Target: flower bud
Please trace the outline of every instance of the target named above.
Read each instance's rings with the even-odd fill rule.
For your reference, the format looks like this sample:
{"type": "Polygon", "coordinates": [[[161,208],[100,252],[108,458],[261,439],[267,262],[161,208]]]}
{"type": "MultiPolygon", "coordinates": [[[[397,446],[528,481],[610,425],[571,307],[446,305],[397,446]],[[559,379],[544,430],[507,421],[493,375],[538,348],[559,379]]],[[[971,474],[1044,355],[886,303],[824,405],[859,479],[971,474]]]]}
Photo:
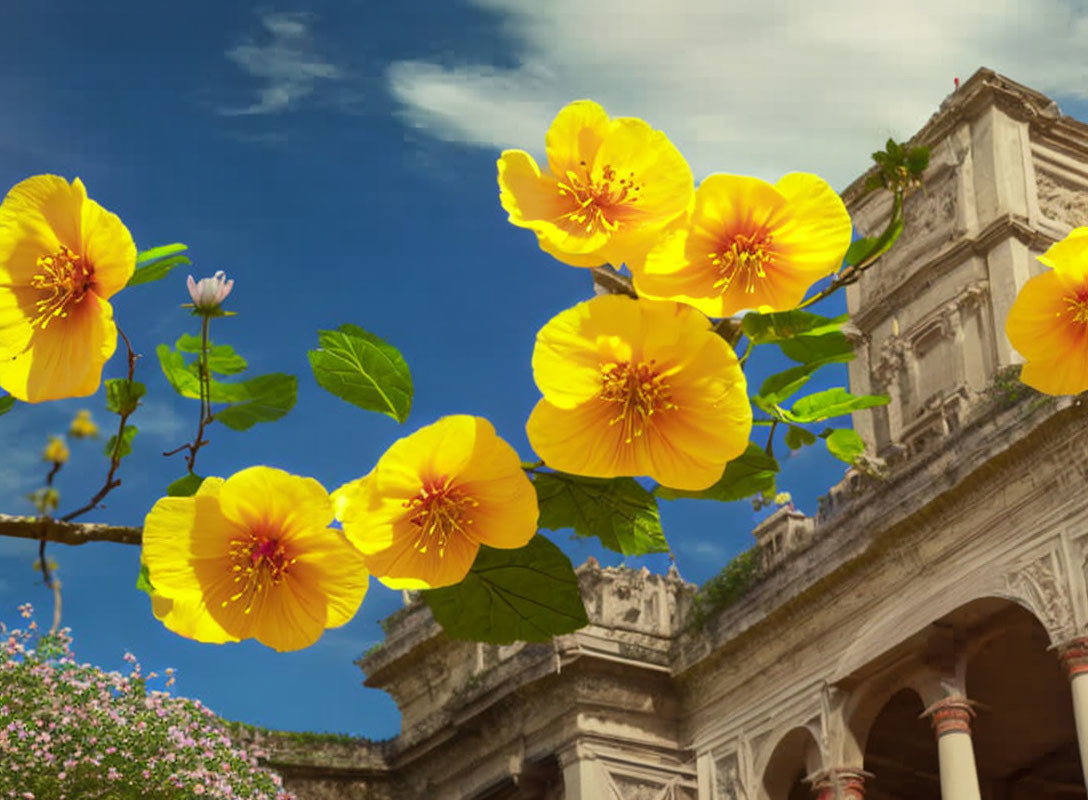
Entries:
{"type": "Polygon", "coordinates": [[[62,464],[66,463],[69,457],[69,450],[62,437],[56,436],[51,436],[49,442],[43,451],[42,457],[44,461],[56,464],[62,464]]]}
{"type": "Polygon", "coordinates": [[[99,430],[91,415],[91,411],[82,409],[77,412],[71,423],[68,433],[68,437],[79,439],[97,437],[99,430]]]}
{"type": "Polygon", "coordinates": [[[234,279],[227,280],[224,271],[220,270],[211,277],[196,281],[190,274],[187,279],[187,287],[195,309],[196,313],[212,313],[218,311],[220,305],[230,293],[233,287],[234,279]]]}

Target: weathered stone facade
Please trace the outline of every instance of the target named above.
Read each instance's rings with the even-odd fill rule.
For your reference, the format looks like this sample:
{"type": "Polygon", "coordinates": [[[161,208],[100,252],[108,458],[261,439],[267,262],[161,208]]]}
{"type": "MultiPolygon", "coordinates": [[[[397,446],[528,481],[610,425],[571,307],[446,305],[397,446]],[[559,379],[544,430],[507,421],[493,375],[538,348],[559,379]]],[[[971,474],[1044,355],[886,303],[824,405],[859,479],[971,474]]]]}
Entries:
{"type": "MultiPolygon", "coordinates": [[[[360,660],[369,684],[389,691],[402,711],[402,734],[391,742],[292,747],[272,741],[276,762],[302,799],[425,798],[616,800],[792,800],[803,797],[971,800],[1086,797],[1079,756],[1088,740],[1088,409],[1079,400],[1044,398],[1009,381],[1007,368],[1019,361],[1003,333],[1003,321],[1020,286],[1041,269],[1034,257],[1074,226],[1088,224],[1088,126],[1062,116],[1050,99],[983,69],[952,95],[913,140],[933,150],[923,189],[908,197],[904,241],[847,293],[852,317],[861,333],[849,376],[854,393],[888,393],[890,406],[857,414],[853,424],[889,469],[881,480],[850,470],[813,519],[783,508],[757,528],[758,578],[729,605],[692,612],[695,588],[674,574],[662,576],[586,563],[578,571],[592,624],[550,643],[497,647],[449,641],[419,602],[392,617],[384,647],[360,660]],[[1073,712],[1085,733],[1078,745],[1073,712]]],[[[843,194],[860,230],[880,231],[891,209],[886,198],[861,192],[864,175],[843,194]]]]}

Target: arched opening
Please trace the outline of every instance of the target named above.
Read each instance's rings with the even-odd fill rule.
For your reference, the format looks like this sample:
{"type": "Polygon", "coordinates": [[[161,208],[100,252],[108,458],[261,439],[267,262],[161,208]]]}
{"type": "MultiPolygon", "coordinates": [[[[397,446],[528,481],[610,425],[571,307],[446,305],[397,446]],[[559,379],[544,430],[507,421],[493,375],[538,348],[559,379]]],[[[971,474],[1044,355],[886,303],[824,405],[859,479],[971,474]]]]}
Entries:
{"type": "Polygon", "coordinates": [[[800,727],[791,730],[778,742],[763,772],[764,776],[760,800],[811,800],[812,794],[809,786],[803,779],[817,768],[814,761],[818,756],[818,745],[808,728],[800,727]]]}
{"type": "Polygon", "coordinates": [[[1005,800],[1025,800],[1044,797],[1053,800],[1085,800],[1086,794],[1080,765],[1070,689],[1045,629],[1031,613],[1011,603],[994,622],[992,629],[979,642],[967,663],[966,684],[968,697],[979,704],[973,727],[973,739],[983,795],[1005,800]]]}
{"type": "Polygon", "coordinates": [[[921,698],[911,689],[902,689],[894,694],[884,705],[874,720],[866,741],[864,757],[864,769],[874,775],[866,781],[866,800],[941,800],[939,778],[937,745],[928,720],[919,718],[924,709],[921,698]]]}

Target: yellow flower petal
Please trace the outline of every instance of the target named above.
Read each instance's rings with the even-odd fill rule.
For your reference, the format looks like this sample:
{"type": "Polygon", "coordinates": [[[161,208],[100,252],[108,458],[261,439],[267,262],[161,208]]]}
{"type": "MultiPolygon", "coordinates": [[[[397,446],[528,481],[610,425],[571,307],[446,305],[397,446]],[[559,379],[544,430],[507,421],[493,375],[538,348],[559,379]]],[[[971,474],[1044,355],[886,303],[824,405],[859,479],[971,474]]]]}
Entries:
{"type": "Polygon", "coordinates": [[[183,637],[206,643],[220,644],[239,640],[222,629],[208,612],[202,596],[196,592],[169,598],[154,592],[151,598],[153,615],[163,623],[165,627],[183,637]]]}
{"type": "Polygon", "coordinates": [[[712,332],[707,318],[686,305],[607,296],[593,299],[557,316],[540,331],[534,358],[534,376],[544,396],[531,415],[526,430],[532,446],[548,466],[558,470],[595,477],[649,476],[673,488],[700,490],[716,482],[726,463],[746,449],[752,418],[745,380],[730,346],[712,332]],[[595,362],[597,387],[579,402],[564,386],[563,374],[588,372],[595,362]],[[547,350],[545,357],[536,357],[541,348],[547,350]],[[548,344],[559,340],[562,349],[548,344]]]}
{"type": "Polygon", "coordinates": [[[629,259],[642,258],[652,240],[648,237],[688,211],[693,193],[691,169],[665,135],[637,118],[610,119],[601,107],[591,101],[576,101],[560,111],[546,135],[550,172],[545,175],[527,153],[512,150],[504,152],[498,163],[500,198],[512,224],[530,228],[537,234],[541,248],[567,264],[584,267],[610,263],[618,267],[629,259]]]}
{"type": "Polygon", "coordinates": [[[538,511],[534,489],[522,469],[516,452],[497,436],[492,425],[484,418],[458,415],[443,418],[394,443],[381,458],[370,475],[337,491],[336,508],[346,536],[363,554],[368,570],[385,584],[399,588],[430,588],[457,583],[468,573],[481,542],[497,547],[521,547],[535,534],[538,511]]]}
{"type": "Polygon", "coordinates": [[[94,291],[100,298],[107,299],[123,289],[135,270],[137,249],[130,233],[117,215],[108,211],[91,199],[87,199],[82,206],[83,255],[94,267],[94,291]]]}
{"type": "Polygon", "coordinates": [[[134,269],[136,253],[132,238],[119,219],[88,198],[82,182],[77,179],[70,184],[58,176],[40,174],[16,185],[0,205],[0,386],[21,400],[34,402],[89,395],[99,388],[102,365],[116,350],[116,330],[107,298],[123,287],[134,269]]]}
{"type": "Polygon", "coordinates": [[[81,223],[81,206],[86,197],[82,182],[68,183],[64,178],[54,175],[40,175],[26,179],[12,188],[0,206],[0,285],[26,286],[38,271],[37,260],[40,256],[54,253],[63,245],[80,253],[82,240],[81,223]]]}
{"type": "Polygon", "coordinates": [[[18,399],[33,403],[70,397],[84,397],[95,393],[100,385],[103,366],[115,351],[117,338],[112,306],[92,293],[88,293],[69,312],[68,316],[53,319],[46,328],[34,330],[27,348],[14,358],[0,361],[0,387],[18,399]]]}
{"type": "Polygon", "coordinates": [[[160,498],[145,522],[143,559],[159,600],[156,613],[168,627],[183,635],[203,641],[255,639],[279,651],[299,649],[315,642],[324,629],[344,624],[355,614],[367,589],[368,576],[363,558],[339,532],[326,527],[332,516],[332,503],[318,482],[268,467],[252,467],[226,479],[206,478],[194,498],[160,498]]]}
{"type": "Polygon", "coordinates": [[[280,536],[288,538],[311,527],[326,528],[333,519],[332,503],[325,489],[314,479],[295,476],[276,468],[260,466],[245,469],[228,478],[222,486],[219,498],[223,514],[239,526],[255,529],[274,520],[280,536]]]}
{"type": "Polygon", "coordinates": [[[546,134],[545,141],[550,171],[560,179],[569,171],[573,171],[592,163],[603,141],[610,131],[610,120],[602,106],[591,100],[580,100],[569,103],[556,115],[546,134]]]}
{"type": "Polygon", "coordinates": [[[842,201],[826,182],[814,175],[793,172],[772,185],[752,177],[720,174],[709,176],[696,190],[694,210],[685,226],[660,238],[642,262],[630,261],[636,287],[642,296],[687,302],[713,317],[725,317],[744,309],[786,310],[798,306],[811,284],[838,270],[851,238],[852,226],[842,201]]]}

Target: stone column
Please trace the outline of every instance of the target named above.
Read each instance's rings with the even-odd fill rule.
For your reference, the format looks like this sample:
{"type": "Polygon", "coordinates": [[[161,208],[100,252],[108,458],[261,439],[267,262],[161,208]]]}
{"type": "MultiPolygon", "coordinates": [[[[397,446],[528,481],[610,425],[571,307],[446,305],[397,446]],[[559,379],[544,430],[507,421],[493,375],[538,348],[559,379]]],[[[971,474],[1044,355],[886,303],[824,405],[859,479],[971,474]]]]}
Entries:
{"type": "Polygon", "coordinates": [[[864,800],[864,779],[873,776],[859,768],[849,767],[837,767],[822,771],[808,778],[811,783],[816,800],[864,800]]]}
{"type": "Polygon", "coordinates": [[[1073,706],[1081,763],[1086,785],[1088,788],[1088,637],[1079,637],[1064,643],[1059,649],[1062,664],[1069,678],[1072,692],[1073,706]]]}
{"type": "Polygon", "coordinates": [[[607,800],[611,795],[608,785],[608,780],[603,768],[596,756],[582,745],[575,744],[557,753],[562,772],[564,788],[564,800],[607,800]]]}
{"type": "Polygon", "coordinates": [[[974,714],[969,701],[961,696],[953,696],[940,701],[929,707],[923,714],[931,716],[931,720],[938,742],[939,769],[942,800],[981,800],[978,776],[971,737],[970,722],[974,714]]]}

